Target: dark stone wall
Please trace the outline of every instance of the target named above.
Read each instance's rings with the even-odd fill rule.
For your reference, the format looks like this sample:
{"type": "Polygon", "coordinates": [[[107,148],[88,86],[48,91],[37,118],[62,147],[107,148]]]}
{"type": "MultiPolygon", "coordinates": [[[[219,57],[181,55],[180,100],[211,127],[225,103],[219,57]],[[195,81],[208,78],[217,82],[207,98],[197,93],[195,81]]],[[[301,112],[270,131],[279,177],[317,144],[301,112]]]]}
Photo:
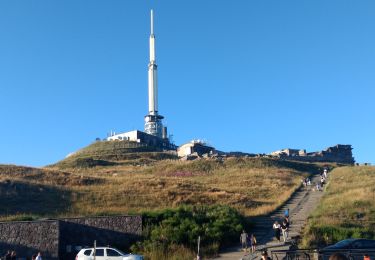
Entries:
{"type": "Polygon", "coordinates": [[[114,216],[112,217],[73,218],[65,219],[61,219],[60,226],[60,255],[65,259],[73,259],[80,248],[89,247],[93,247],[94,241],[95,239],[97,246],[105,246],[109,245],[121,249],[125,250],[129,248],[129,246],[140,238],[142,231],[142,216],[114,216]]]}
{"type": "Polygon", "coordinates": [[[126,250],[131,244],[140,239],[142,231],[142,216],[112,216],[110,217],[72,218],[54,220],[36,221],[6,222],[0,222],[0,257],[4,255],[7,250],[15,250],[18,257],[25,259],[30,259],[32,255],[40,251],[43,253],[43,260],[53,260],[62,259],[66,260],[75,259],[76,254],[81,248],[88,247],[93,247],[95,239],[98,246],[111,246],[126,250]]]}
{"type": "Polygon", "coordinates": [[[0,222],[0,253],[2,257],[5,254],[7,250],[15,250],[18,257],[27,258],[31,258],[31,256],[41,250],[46,259],[58,259],[58,253],[59,221],[55,220],[51,221],[35,221],[25,222],[27,221],[19,222],[0,222]]]}

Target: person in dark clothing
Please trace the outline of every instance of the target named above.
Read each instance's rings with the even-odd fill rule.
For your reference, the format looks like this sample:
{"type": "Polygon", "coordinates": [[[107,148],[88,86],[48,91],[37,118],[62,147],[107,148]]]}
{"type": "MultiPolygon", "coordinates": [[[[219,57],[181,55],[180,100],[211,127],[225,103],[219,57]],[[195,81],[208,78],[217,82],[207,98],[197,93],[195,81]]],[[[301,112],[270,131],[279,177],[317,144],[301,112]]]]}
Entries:
{"type": "Polygon", "coordinates": [[[268,255],[267,251],[266,250],[262,252],[261,256],[261,260],[272,260],[268,255]]]}
{"type": "Polygon", "coordinates": [[[285,243],[288,237],[288,229],[286,221],[284,220],[282,224],[281,225],[281,229],[283,237],[283,239],[284,243],[285,243]]]}
{"type": "Polygon", "coordinates": [[[16,251],[12,251],[11,253],[10,260],[16,260],[16,251]]]}
{"type": "Polygon", "coordinates": [[[286,223],[286,227],[289,228],[290,224],[289,217],[285,217],[283,221],[284,222],[286,223]]]}
{"type": "Polygon", "coordinates": [[[4,257],[5,260],[10,260],[11,258],[11,252],[12,251],[8,250],[4,257]]]}

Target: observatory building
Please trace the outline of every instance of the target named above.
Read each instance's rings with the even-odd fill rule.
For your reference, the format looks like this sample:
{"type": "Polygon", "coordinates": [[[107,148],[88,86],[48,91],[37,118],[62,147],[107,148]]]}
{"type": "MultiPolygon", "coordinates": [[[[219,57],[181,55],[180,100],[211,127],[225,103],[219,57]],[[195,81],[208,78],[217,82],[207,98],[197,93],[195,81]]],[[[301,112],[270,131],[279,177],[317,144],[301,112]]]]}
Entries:
{"type": "Polygon", "coordinates": [[[118,134],[112,133],[107,137],[106,141],[121,140],[125,140],[148,144],[148,145],[164,149],[176,149],[175,145],[171,143],[167,135],[167,128],[163,125],[162,120],[164,117],[158,113],[158,95],[157,74],[157,70],[155,46],[154,21],[153,16],[153,10],[151,10],[151,31],[149,39],[149,49],[150,58],[148,66],[148,114],[144,118],[145,121],[144,132],[136,130],[128,132],[118,134]]]}

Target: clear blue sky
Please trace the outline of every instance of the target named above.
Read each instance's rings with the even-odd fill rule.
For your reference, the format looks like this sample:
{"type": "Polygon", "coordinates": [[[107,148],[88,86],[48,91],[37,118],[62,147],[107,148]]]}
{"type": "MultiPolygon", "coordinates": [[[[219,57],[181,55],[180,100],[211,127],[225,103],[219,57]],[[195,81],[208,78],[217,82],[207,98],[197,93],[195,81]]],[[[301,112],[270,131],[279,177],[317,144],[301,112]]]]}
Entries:
{"type": "Polygon", "coordinates": [[[27,0],[9,1],[0,1],[0,163],[40,166],[56,162],[69,153],[89,144],[97,137],[104,138],[111,129],[119,132],[143,128],[143,118],[147,113],[147,77],[149,22],[150,8],[155,9],[155,27],[159,84],[159,108],[177,145],[196,138],[206,140],[220,150],[266,153],[283,148],[304,148],[310,151],[320,150],[335,144],[352,144],[357,162],[374,162],[375,134],[375,26],[375,1],[300,1],[213,1],[190,0],[186,1],[145,1],[48,0],[32,1],[27,0]]]}

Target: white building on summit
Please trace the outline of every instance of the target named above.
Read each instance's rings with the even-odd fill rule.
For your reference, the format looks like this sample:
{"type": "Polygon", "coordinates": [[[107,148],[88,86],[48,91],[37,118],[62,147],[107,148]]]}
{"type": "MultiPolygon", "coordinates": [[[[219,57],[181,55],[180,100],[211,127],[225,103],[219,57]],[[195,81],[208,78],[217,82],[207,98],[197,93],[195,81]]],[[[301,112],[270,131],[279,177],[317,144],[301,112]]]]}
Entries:
{"type": "Polygon", "coordinates": [[[167,128],[163,126],[162,120],[164,117],[158,114],[158,98],[157,75],[157,68],[155,50],[155,42],[153,14],[153,10],[151,10],[151,31],[149,41],[150,54],[150,58],[148,66],[148,113],[145,117],[145,128],[144,132],[139,131],[135,130],[128,132],[117,134],[112,134],[112,132],[108,138],[107,136],[107,141],[120,140],[124,140],[140,142],[144,142],[150,145],[165,149],[176,149],[176,145],[171,144],[167,136],[167,128]]]}

